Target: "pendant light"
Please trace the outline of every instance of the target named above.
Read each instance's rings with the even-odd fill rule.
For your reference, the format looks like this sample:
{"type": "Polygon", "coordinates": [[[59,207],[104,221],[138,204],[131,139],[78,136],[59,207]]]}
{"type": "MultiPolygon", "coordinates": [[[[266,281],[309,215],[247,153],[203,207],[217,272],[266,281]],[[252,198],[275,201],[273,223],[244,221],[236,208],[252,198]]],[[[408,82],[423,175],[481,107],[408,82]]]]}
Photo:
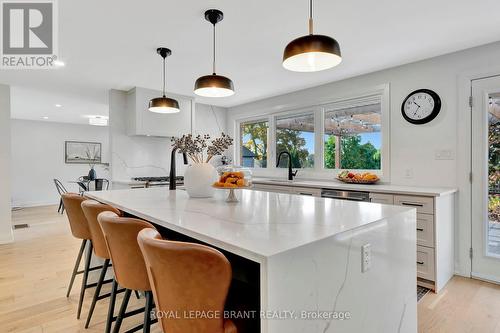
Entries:
{"type": "Polygon", "coordinates": [[[200,96],[207,97],[226,97],[234,94],[234,89],[233,82],[227,77],[216,74],[216,31],[215,27],[218,22],[222,21],[223,17],[223,13],[219,10],[215,9],[210,9],[205,12],[205,19],[210,22],[213,26],[213,74],[200,77],[196,80],[195,84],[194,93],[200,96]]]}
{"type": "Polygon", "coordinates": [[[309,7],[309,35],[300,37],[290,42],[285,48],[283,58],[283,67],[288,70],[299,72],[313,72],[325,70],[337,66],[342,61],[340,47],[337,41],[329,36],[321,35],[315,35],[313,32],[313,0],[310,0],[309,7]]]}
{"type": "Polygon", "coordinates": [[[157,53],[163,58],[163,82],[162,93],[163,93],[162,97],[154,98],[150,100],[148,110],[155,113],[160,113],[164,114],[180,112],[179,105],[177,100],[166,97],[166,57],[171,55],[171,49],[161,47],[157,49],[157,53]]]}

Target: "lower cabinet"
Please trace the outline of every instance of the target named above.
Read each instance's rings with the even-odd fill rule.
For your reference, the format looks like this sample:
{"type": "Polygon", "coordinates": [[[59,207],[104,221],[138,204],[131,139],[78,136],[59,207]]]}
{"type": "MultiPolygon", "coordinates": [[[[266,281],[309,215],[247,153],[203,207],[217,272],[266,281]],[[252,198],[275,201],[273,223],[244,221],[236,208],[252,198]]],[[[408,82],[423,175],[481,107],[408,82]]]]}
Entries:
{"type": "Polygon", "coordinates": [[[256,190],[280,193],[295,194],[311,196],[317,197],[321,197],[321,189],[315,188],[300,187],[290,186],[277,185],[261,184],[254,184],[253,189],[256,190]]]}

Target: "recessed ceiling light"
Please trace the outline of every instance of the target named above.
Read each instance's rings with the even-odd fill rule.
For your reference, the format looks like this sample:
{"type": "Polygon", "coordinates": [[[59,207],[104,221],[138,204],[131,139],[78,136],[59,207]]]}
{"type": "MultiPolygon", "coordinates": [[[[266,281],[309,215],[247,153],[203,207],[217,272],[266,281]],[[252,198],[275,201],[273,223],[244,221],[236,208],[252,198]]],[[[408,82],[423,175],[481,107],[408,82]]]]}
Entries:
{"type": "Polygon", "coordinates": [[[59,108],[63,106],[60,104],[55,104],[55,107],[59,108]]]}
{"type": "Polygon", "coordinates": [[[50,118],[48,116],[44,116],[43,115],[42,119],[46,120],[50,118]]]}
{"type": "Polygon", "coordinates": [[[64,67],[65,65],[66,64],[62,61],[60,60],[56,60],[52,63],[57,67],[64,67]]]}
{"type": "Polygon", "coordinates": [[[90,117],[89,120],[89,124],[95,126],[107,126],[108,124],[108,120],[106,117],[96,116],[94,117],[90,117]]]}

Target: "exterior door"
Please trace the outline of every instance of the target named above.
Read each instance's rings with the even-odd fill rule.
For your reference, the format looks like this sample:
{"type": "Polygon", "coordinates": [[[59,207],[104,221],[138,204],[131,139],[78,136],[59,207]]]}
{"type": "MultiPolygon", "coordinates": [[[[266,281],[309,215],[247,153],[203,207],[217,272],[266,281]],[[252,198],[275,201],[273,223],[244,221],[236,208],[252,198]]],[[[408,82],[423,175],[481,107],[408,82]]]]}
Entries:
{"type": "Polygon", "coordinates": [[[500,76],[496,76],[472,81],[472,197],[472,251],[472,277],[500,283],[500,76]]]}

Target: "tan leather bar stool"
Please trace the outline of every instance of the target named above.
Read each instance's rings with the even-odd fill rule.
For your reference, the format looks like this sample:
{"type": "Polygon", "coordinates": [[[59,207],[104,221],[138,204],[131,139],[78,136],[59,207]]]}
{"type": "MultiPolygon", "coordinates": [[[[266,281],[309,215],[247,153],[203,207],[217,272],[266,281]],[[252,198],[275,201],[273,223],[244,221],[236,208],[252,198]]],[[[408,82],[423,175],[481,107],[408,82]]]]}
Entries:
{"type": "Polygon", "coordinates": [[[108,314],[108,322],[113,321],[113,316],[116,297],[117,284],[126,288],[123,301],[119,311],[113,331],[115,333],[119,332],[123,319],[144,311],[144,323],[126,332],[134,332],[142,328],[144,332],[150,333],[150,325],[158,320],[151,321],[150,315],[153,305],[153,297],[143,257],[137,242],[137,236],[140,231],[145,228],[154,228],[151,224],[145,221],[137,219],[120,217],[116,214],[112,212],[104,212],[98,215],[98,220],[102,229],[111,258],[115,275],[115,279],[112,289],[112,294],[108,314]],[[145,307],[126,313],[131,291],[144,291],[146,299],[145,307]]]}
{"type": "Polygon", "coordinates": [[[80,317],[85,291],[87,289],[95,286],[98,284],[87,284],[88,274],[91,271],[103,268],[100,266],[90,268],[92,253],[92,249],[93,245],[91,240],[92,238],[87,220],[82,210],[81,203],[87,199],[79,194],[73,193],[63,193],[61,196],[69,221],[71,231],[74,237],[82,240],[82,242],[74,267],[66,296],[69,297],[74,281],[76,274],[83,274],[82,285],[81,287],[78,306],[77,316],[78,320],[80,317]],[[86,258],[83,271],[78,271],[80,263],[85,247],[88,242],[89,246],[86,258]]]}
{"type": "Polygon", "coordinates": [[[97,219],[98,216],[101,212],[108,211],[121,215],[120,211],[109,205],[103,204],[94,200],[86,200],[81,203],[82,210],[87,220],[91,236],[93,247],[94,255],[104,260],[91,305],[88,314],[85,326],[85,328],[88,328],[97,302],[98,301],[111,296],[111,293],[100,295],[103,283],[110,282],[113,280],[104,281],[107,270],[110,265],[110,255],[107,248],[103,233],[97,219]]]}
{"type": "Polygon", "coordinates": [[[230,263],[223,254],[212,248],[203,245],[162,240],[160,235],[155,229],[143,229],[138,236],[138,242],[144,257],[158,312],[181,315],[190,311],[202,311],[221,314],[215,318],[176,318],[176,316],[167,315],[161,316],[160,322],[163,332],[168,333],[237,333],[237,328],[231,320],[225,320],[222,316],[226,299],[232,278],[232,271],[230,263]]]}

